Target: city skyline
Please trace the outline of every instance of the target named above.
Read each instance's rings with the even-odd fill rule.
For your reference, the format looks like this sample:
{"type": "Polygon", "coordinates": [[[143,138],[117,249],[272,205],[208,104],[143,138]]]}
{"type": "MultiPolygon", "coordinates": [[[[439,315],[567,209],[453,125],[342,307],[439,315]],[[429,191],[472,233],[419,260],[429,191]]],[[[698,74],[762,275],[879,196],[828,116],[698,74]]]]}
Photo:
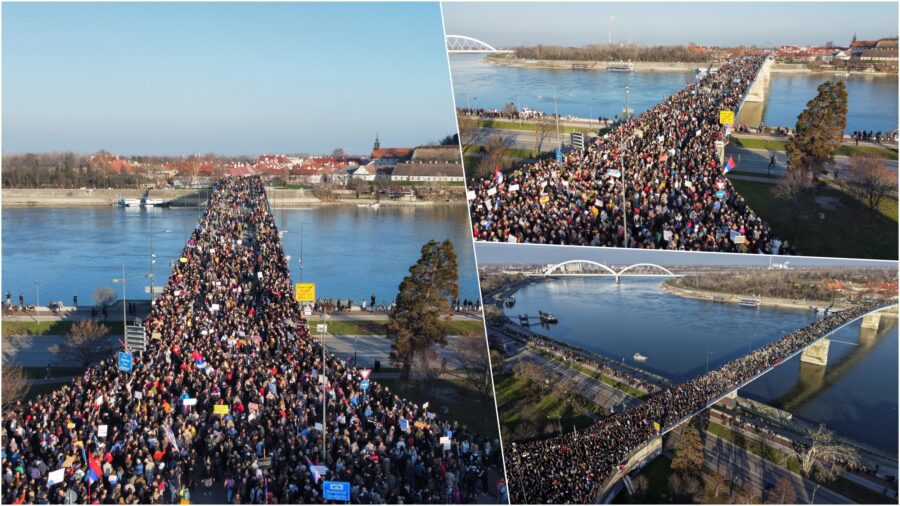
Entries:
{"type": "Polygon", "coordinates": [[[168,155],[211,153],[226,155],[252,155],[275,153],[329,153],[337,147],[354,154],[368,154],[377,133],[385,146],[415,146],[438,140],[456,131],[450,80],[442,32],[440,6],[436,3],[390,4],[141,4],[4,4],[3,8],[3,153],[62,151],[92,153],[104,149],[117,154],[168,155]]]}
{"type": "Polygon", "coordinates": [[[829,2],[821,3],[793,2],[788,3],[758,2],[751,4],[739,2],[659,2],[547,3],[450,2],[442,4],[446,33],[474,37],[500,49],[519,46],[554,45],[578,46],[607,43],[611,35],[613,43],[634,43],[646,45],[685,45],[691,42],[709,46],[729,46],[752,45],[771,47],[782,45],[824,45],[828,40],[839,46],[848,44],[855,32],[860,39],[874,39],[897,36],[897,4],[893,2],[829,2]],[[724,20],[711,23],[711,18],[724,20]]]}

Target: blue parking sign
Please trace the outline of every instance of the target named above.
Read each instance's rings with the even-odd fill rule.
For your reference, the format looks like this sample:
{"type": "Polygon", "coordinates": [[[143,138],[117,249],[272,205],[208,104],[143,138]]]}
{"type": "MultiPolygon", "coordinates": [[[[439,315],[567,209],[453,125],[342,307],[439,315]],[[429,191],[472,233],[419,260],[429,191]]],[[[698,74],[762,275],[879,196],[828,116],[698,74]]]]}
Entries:
{"type": "Polygon", "coordinates": [[[328,481],[323,481],[323,495],[324,499],[328,500],[350,502],[350,482],[328,481]]]}
{"type": "Polygon", "coordinates": [[[118,370],[126,372],[131,372],[132,368],[132,353],[120,352],[118,354],[118,370]]]}
{"type": "Polygon", "coordinates": [[[362,380],[360,384],[361,389],[366,390],[369,388],[369,380],[362,380]]]}

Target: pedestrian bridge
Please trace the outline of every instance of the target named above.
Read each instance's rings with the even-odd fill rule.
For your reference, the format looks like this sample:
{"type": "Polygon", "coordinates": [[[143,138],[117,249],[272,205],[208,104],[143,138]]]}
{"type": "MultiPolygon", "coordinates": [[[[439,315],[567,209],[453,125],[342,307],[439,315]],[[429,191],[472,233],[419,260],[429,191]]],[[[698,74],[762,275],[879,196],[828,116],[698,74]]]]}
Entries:
{"type": "Polygon", "coordinates": [[[609,477],[598,486],[596,497],[597,501],[606,503],[612,500],[611,492],[615,490],[615,485],[630,472],[641,468],[652,460],[662,452],[662,436],[707,409],[726,398],[736,399],[738,390],[746,386],[799,354],[802,362],[813,363],[821,363],[823,342],[826,343],[824,347],[825,358],[827,359],[827,345],[829,336],[862,319],[862,329],[878,329],[881,317],[896,317],[897,307],[897,302],[893,301],[866,313],[862,314],[838,327],[820,336],[805,346],[793,352],[776,365],[768,368],[738,385],[733,386],[714,398],[709,400],[706,405],[692,413],[672,423],[661,428],[658,435],[632,449],[626,462],[622,463],[620,469],[609,477]]]}
{"type": "Polygon", "coordinates": [[[541,275],[546,277],[551,276],[556,277],[560,276],[579,277],[613,277],[618,284],[622,276],[635,277],[681,277],[665,267],[649,263],[639,263],[627,266],[617,271],[607,265],[588,260],[571,260],[550,266],[542,271],[541,275]]]}
{"type": "Polygon", "coordinates": [[[465,53],[479,53],[483,54],[506,53],[513,53],[509,50],[503,50],[497,49],[485,42],[471,37],[460,35],[453,35],[447,34],[445,38],[448,53],[454,54],[465,53]]]}

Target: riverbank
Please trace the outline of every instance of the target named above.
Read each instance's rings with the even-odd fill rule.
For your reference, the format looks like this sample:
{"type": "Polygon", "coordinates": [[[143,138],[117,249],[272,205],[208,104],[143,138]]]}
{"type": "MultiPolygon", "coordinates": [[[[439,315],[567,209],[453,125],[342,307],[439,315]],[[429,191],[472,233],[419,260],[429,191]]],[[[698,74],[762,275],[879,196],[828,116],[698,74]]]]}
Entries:
{"type": "MultiPolygon", "coordinates": [[[[618,62],[593,61],[589,62],[572,60],[539,60],[492,56],[488,56],[482,60],[486,63],[501,66],[543,69],[572,70],[573,65],[579,66],[579,70],[592,71],[607,71],[607,66],[618,62]],[[588,66],[582,68],[583,64],[588,66]]],[[[710,64],[691,62],[632,62],[635,72],[692,72],[698,67],[705,67],[710,64]]],[[[713,65],[718,67],[718,63],[713,65]]]]}
{"type": "MultiPolygon", "coordinates": [[[[490,55],[481,60],[485,63],[501,66],[524,68],[566,70],[573,70],[573,66],[577,66],[579,71],[606,71],[609,65],[621,62],[603,61],[522,59],[508,56],[496,56],[490,55]]],[[[635,72],[693,72],[696,68],[718,67],[725,62],[631,62],[635,72]]],[[[804,64],[775,63],[771,70],[771,74],[796,75],[833,75],[837,72],[845,72],[844,70],[826,69],[811,69],[804,64]]],[[[885,77],[896,76],[896,73],[878,71],[872,72],[849,70],[850,76],[864,76],[885,77]]]]}
{"type": "MultiPolygon", "coordinates": [[[[78,207],[107,207],[115,205],[121,199],[140,199],[146,190],[136,189],[4,189],[2,191],[2,207],[42,207],[55,208],[78,207]]],[[[446,205],[453,205],[465,203],[461,190],[458,196],[453,194],[445,195],[439,200],[377,200],[373,198],[356,198],[349,195],[336,195],[334,200],[321,200],[306,190],[269,190],[269,200],[273,209],[310,207],[336,205],[354,205],[369,206],[377,202],[381,206],[396,206],[400,207],[446,205]]],[[[178,190],[163,189],[150,191],[151,198],[170,202],[170,207],[206,207],[206,189],[178,190]]]]}
{"type": "MultiPolygon", "coordinates": [[[[703,300],[720,303],[739,304],[741,299],[748,298],[747,295],[723,292],[717,292],[689,289],[673,286],[667,281],[660,284],[660,289],[668,293],[682,297],[703,300]]],[[[759,306],[803,310],[809,310],[811,306],[824,307],[831,305],[830,301],[803,300],[797,300],[768,297],[753,297],[759,300],[759,306]]],[[[851,307],[845,304],[836,303],[832,309],[841,310],[851,307]]]]}

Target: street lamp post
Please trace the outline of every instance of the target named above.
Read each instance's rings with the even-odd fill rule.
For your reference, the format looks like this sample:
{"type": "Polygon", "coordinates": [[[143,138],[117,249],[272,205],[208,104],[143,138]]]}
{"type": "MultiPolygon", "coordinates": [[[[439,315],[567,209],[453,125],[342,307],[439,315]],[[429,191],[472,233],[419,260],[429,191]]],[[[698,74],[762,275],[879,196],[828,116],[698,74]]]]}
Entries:
{"type": "Polygon", "coordinates": [[[164,230],[155,232],[152,231],[152,219],[150,222],[149,245],[150,268],[149,272],[148,277],[150,281],[150,294],[151,306],[154,300],[154,280],[153,267],[155,263],[155,256],[153,248],[153,236],[157,235],[172,232],[168,229],[164,230]]]}
{"type": "Polygon", "coordinates": [[[36,289],[36,299],[35,312],[39,311],[39,307],[40,297],[39,298],[40,282],[36,279],[34,282],[36,289]]]}
{"type": "Polygon", "coordinates": [[[562,149],[561,135],[560,134],[559,117],[557,103],[557,95],[555,90],[554,95],[554,112],[556,120],[556,126],[558,145],[558,149],[562,149]]]}

